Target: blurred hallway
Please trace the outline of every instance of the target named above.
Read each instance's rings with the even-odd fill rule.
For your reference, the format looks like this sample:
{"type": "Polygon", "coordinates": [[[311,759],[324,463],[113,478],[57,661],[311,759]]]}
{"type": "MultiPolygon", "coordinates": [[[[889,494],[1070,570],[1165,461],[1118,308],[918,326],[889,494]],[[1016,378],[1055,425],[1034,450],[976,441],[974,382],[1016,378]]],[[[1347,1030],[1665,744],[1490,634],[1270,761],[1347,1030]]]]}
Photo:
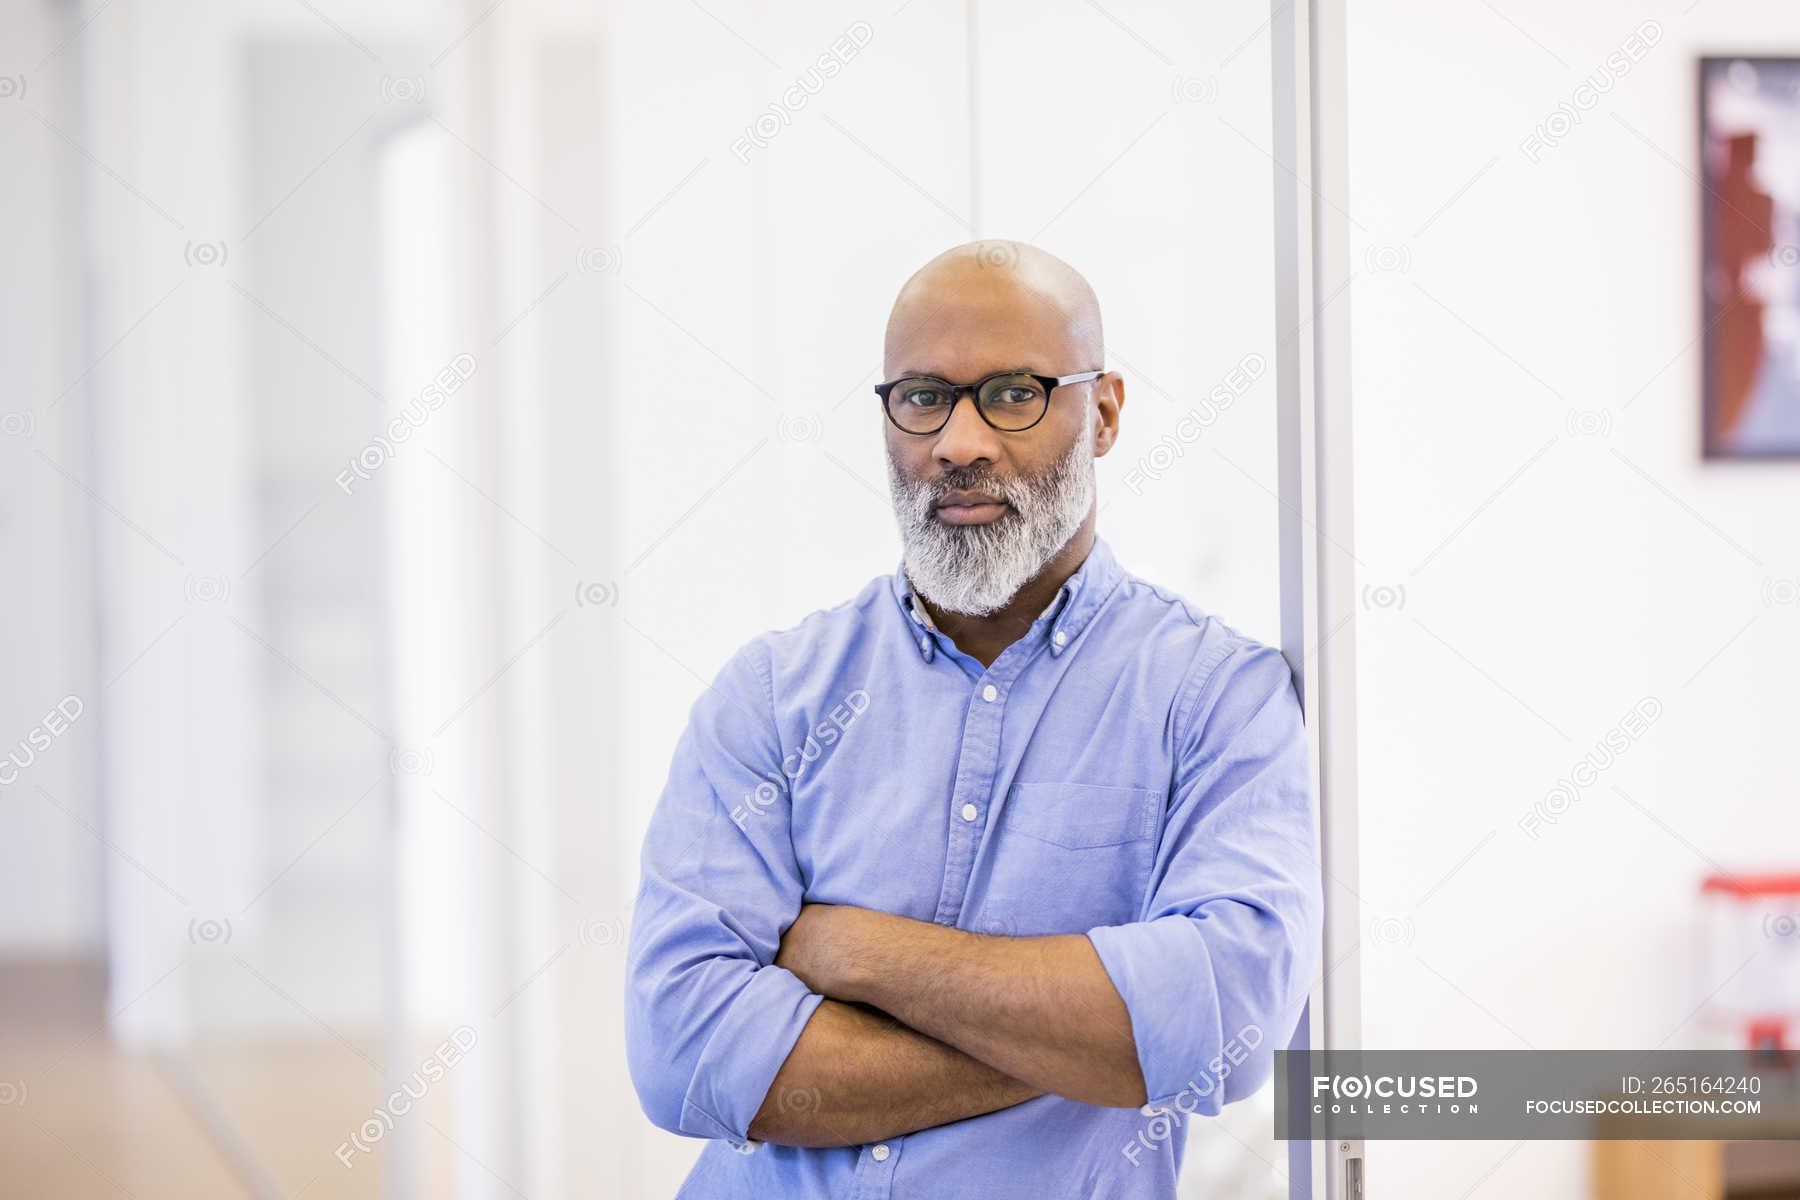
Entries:
{"type": "Polygon", "coordinates": [[[79,964],[10,963],[0,968],[0,1160],[7,1167],[0,1179],[0,1196],[84,1200],[88,1197],[178,1197],[193,1200],[247,1196],[251,1194],[148,1054],[126,1052],[110,1042],[103,1027],[101,971],[79,964]]]}
{"type": "MultiPolygon", "coordinates": [[[[268,1196],[371,1200],[382,1195],[387,1160],[381,1135],[352,1152],[351,1139],[381,1100],[386,1076],[376,1066],[373,1047],[316,1038],[209,1039],[179,1055],[157,1055],[123,1049],[105,1034],[104,981],[100,969],[80,963],[18,960],[0,966],[0,1164],[0,1200],[180,1197],[184,1200],[268,1196]]],[[[448,1097],[425,1096],[415,1110],[426,1139],[420,1148],[426,1195],[448,1195],[453,1168],[448,1097]]]]}

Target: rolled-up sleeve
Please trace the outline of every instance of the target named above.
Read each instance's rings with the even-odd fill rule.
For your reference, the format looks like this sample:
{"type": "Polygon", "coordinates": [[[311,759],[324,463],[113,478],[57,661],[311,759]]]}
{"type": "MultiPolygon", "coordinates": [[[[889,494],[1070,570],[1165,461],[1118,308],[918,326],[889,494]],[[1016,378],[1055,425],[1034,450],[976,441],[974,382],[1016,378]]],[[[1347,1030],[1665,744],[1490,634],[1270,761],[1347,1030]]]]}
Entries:
{"type": "Polygon", "coordinates": [[[741,1143],[773,1080],[822,998],[791,973],[772,964],[781,936],[799,912],[804,889],[791,842],[789,797],[781,772],[765,648],[755,641],[736,654],[694,706],[645,837],[627,957],[625,1006],[628,1062],[640,1103],[653,1123],[675,1133],[741,1143]]]}
{"type": "Polygon", "coordinates": [[[1284,1047],[1301,1013],[1319,957],[1323,912],[1307,739],[1289,668],[1278,650],[1241,638],[1209,669],[1196,674],[1190,708],[1176,734],[1178,761],[1143,921],[1091,929],[1088,935],[1129,1012],[1148,1100],[1208,1115],[1256,1090],[1271,1072],[1274,1050],[1284,1047]]]}

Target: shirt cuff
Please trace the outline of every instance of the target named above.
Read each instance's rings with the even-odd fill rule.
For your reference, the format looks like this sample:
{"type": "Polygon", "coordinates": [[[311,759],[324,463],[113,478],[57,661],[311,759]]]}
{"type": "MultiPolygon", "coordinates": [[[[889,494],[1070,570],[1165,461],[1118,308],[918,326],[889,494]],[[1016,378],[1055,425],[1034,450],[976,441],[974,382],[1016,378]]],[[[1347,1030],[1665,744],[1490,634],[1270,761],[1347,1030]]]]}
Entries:
{"type": "Polygon", "coordinates": [[[741,1147],[749,1140],[747,1130],[762,1105],[775,1078],[824,996],[811,992],[799,978],[786,969],[770,965],[756,969],[714,1027],[697,1064],[685,1103],[688,1117],[698,1119],[697,1124],[713,1128],[716,1136],[741,1147]]]}
{"type": "Polygon", "coordinates": [[[1093,928],[1086,933],[1129,1013],[1148,1103],[1166,1105],[1185,1093],[1194,1094],[1202,1112],[1215,1115],[1224,1102],[1224,1080],[1205,1066],[1219,1056],[1223,1038],[1218,988],[1208,945],[1190,917],[1174,914],[1151,921],[1093,928]]]}

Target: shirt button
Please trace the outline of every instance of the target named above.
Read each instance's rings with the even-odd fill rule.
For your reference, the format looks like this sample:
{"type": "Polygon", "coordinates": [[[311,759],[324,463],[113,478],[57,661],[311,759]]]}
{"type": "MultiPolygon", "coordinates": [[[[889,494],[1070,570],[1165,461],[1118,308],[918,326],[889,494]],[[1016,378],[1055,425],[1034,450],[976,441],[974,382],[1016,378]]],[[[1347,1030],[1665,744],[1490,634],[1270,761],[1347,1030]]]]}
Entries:
{"type": "Polygon", "coordinates": [[[929,637],[922,636],[919,641],[919,645],[921,652],[929,650],[929,637]]]}
{"type": "Polygon", "coordinates": [[[884,1161],[890,1156],[890,1148],[885,1144],[877,1144],[872,1149],[871,1154],[875,1161],[880,1162],[884,1161]]]}
{"type": "Polygon", "coordinates": [[[978,814],[977,808],[972,804],[965,804],[961,810],[961,814],[964,820],[968,822],[973,822],[976,818],[978,814]]]}
{"type": "Polygon", "coordinates": [[[996,700],[998,695],[997,689],[991,684],[984,686],[981,694],[985,701],[992,702],[996,700]]]}
{"type": "Polygon", "coordinates": [[[1054,644],[1060,647],[1066,643],[1066,634],[1060,630],[1054,633],[1053,640],[1054,644]]]}

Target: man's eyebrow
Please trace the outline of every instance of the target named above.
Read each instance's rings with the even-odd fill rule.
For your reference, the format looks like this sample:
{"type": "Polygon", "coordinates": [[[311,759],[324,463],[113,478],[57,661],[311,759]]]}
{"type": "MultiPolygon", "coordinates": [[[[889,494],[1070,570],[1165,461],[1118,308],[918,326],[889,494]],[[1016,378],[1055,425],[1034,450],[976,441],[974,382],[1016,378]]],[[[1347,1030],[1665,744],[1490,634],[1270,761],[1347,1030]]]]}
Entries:
{"type": "MultiPolygon", "coordinates": [[[[979,378],[988,378],[996,375],[1013,374],[1046,374],[1032,366],[1010,366],[986,373],[979,378]]],[[[949,382],[948,377],[940,372],[922,369],[905,369],[894,375],[896,379],[914,376],[924,376],[949,382]]]]}

